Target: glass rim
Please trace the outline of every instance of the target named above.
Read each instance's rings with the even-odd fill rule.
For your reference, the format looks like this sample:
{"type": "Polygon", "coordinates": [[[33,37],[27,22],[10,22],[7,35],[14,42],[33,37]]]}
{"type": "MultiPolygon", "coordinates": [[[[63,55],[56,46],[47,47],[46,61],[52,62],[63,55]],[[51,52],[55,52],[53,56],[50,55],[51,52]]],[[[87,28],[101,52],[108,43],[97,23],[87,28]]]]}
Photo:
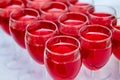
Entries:
{"type": "MultiPolygon", "coordinates": [[[[66,4],[61,2],[56,2],[52,1],[46,4],[50,4],[51,7],[51,5],[56,3],[61,5],[64,6],[64,10],[62,11],[63,13],[68,11],[68,8],[66,4]]],[[[45,5],[42,5],[39,9],[41,13],[45,14],[49,14],[47,12],[42,9],[42,7],[45,5]]]]}
{"type": "Polygon", "coordinates": [[[97,24],[92,24],[90,25],[82,26],[79,30],[78,35],[80,38],[86,41],[93,42],[102,42],[108,40],[110,40],[112,37],[112,31],[108,28],[105,26],[97,24]],[[109,36],[107,38],[100,40],[93,40],[87,39],[83,36],[82,36],[81,32],[83,28],[84,30],[88,27],[94,27],[92,26],[96,27],[100,27],[105,29],[109,32],[109,36]]]}
{"type": "MultiPolygon", "coordinates": [[[[58,23],[62,25],[68,25],[61,22],[61,18],[64,17],[64,15],[68,15],[68,14],[78,14],[85,17],[87,19],[85,21],[83,24],[80,24],[82,26],[86,25],[89,22],[89,19],[88,18],[87,15],[84,14],[84,13],[81,13],[81,12],[67,12],[68,13],[63,14],[58,17],[58,23]]],[[[79,25],[79,24],[78,25],[79,25]]]]}
{"type": "Polygon", "coordinates": [[[42,35],[38,36],[40,35],[36,35],[29,32],[28,28],[31,27],[31,26],[34,22],[30,24],[28,24],[26,28],[26,32],[25,33],[32,36],[39,37],[47,37],[51,35],[55,35],[53,34],[57,33],[58,29],[57,25],[53,22],[48,20],[37,20],[36,23],[41,23],[42,22],[49,23],[53,25],[54,25],[55,29],[51,34],[43,35],[45,36],[42,35]]]}
{"type": "MultiPolygon", "coordinates": [[[[118,28],[114,27],[112,23],[116,20],[116,22],[119,18],[120,20],[120,17],[116,18],[111,21],[111,25],[112,29],[113,29],[120,32],[120,30],[118,28]]],[[[119,26],[120,26],[120,25],[116,25],[119,26]]]]}
{"type": "MultiPolygon", "coordinates": [[[[69,0],[70,6],[73,6],[76,4],[81,4],[81,3],[85,4],[89,4],[89,6],[88,7],[92,5],[93,7],[94,5],[94,0],[92,0],[92,4],[85,2],[77,2],[74,4],[72,4],[69,0]]],[[[75,6],[76,7],[85,7],[83,6],[75,6]]]]}
{"type": "MultiPolygon", "coordinates": [[[[30,8],[25,8],[20,10],[23,11],[21,12],[27,11],[31,11],[35,13],[36,13],[37,17],[36,15],[36,20],[40,18],[40,15],[38,11],[34,9],[30,8]]],[[[14,22],[19,22],[19,23],[24,21],[19,21],[12,17],[14,14],[14,10],[10,15],[10,20],[14,22]]],[[[24,14],[25,13],[23,13],[23,14],[24,14]]]]}
{"type": "MultiPolygon", "coordinates": [[[[103,18],[107,18],[111,17],[116,16],[116,11],[114,7],[107,5],[94,5],[94,9],[96,7],[103,7],[107,8],[111,9],[114,13],[115,14],[108,13],[112,15],[109,16],[103,16],[103,18]]],[[[97,16],[96,16],[90,13],[89,10],[93,8],[91,7],[89,7],[87,11],[87,13],[91,16],[99,18],[102,18],[97,16]]],[[[103,9],[104,9],[105,8],[103,8],[103,9]]],[[[105,13],[106,13],[106,12],[105,11],[105,13]]]]}
{"type": "Polygon", "coordinates": [[[58,36],[52,37],[47,40],[45,44],[45,50],[49,52],[50,52],[50,54],[61,56],[63,56],[70,55],[74,53],[74,54],[78,54],[73,52],[79,51],[80,47],[80,43],[78,39],[74,37],[65,35],[60,35],[58,36]],[[72,39],[77,42],[75,43],[78,43],[77,48],[70,52],[64,53],[65,54],[60,54],[51,50],[47,47],[50,40],[51,41],[53,39],[57,39],[58,38],[64,38],[72,39]]]}

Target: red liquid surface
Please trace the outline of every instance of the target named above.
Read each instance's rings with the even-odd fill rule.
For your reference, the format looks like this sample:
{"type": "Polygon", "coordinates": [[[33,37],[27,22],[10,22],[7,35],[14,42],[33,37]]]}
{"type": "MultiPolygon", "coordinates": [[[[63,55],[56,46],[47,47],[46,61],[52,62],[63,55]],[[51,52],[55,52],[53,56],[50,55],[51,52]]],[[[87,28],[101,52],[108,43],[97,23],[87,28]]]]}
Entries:
{"type": "Polygon", "coordinates": [[[70,12],[80,12],[86,14],[87,14],[88,8],[93,7],[92,5],[85,3],[81,3],[79,2],[75,4],[70,6],[70,9],[69,7],[70,12]]]}
{"type": "Polygon", "coordinates": [[[81,40],[81,48],[80,50],[82,54],[83,60],[84,65],[88,68],[92,70],[96,70],[99,69],[105,65],[108,61],[111,55],[111,51],[112,47],[111,49],[111,44],[106,41],[99,42],[95,42],[95,41],[100,40],[106,39],[108,36],[102,33],[92,32],[88,32],[90,33],[84,34],[84,37],[89,40],[91,40],[94,42],[92,42],[81,40]]]}
{"type": "Polygon", "coordinates": [[[33,59],[40,64],[44,64],[44,52],[45,44],[46,40],[51,36],[46,37],[46,36],[51,34],[52,32],[53,34],[53,30],[49,29],[42,28],[44,29],[40,28],[42,29],[36,29],[31,31],[30,33],[35,35],[42,36],[38,38],[39,37],[30,37],[28,34],[26,38],[31,38],[29,40],[31,41],[27,42],[26,40],[27,45],[26,45],[29,52],[33,59]]]}
{"type": "Polygon", "coordinates": [[[0,16],[1,20],[0,23],[3,29],[6,33],[10,35],[9,26],[9,22],[10,14],[12,11],[16,11],[17,12],[23,8],[19,5],[11,5],[6,7],[5,7],[3,11],[2,10],[0,16]]]}
{"type": "MultiPolygon", "coordinates": [[[[35,19],[36,21],[36,17],[34,16],[29,15],[25,15],[16,20],[21,21],[23,21],[19,23],[19,22],[14,24],[17,24],[15,25],[10,25],[11,34],[15,40],[21,47],[25,48],[25,43],[24,38],[27,24],[32,23],[35,19]]],[[[10,23],[13,24],[15,23],[10,23]]]]}
{"type": "Polygon", "coordinates": [[[118,29],[113,31],[112,41],[112,45],[113,53],[116,57],[116,58],[120,60],[120,26],[115,26],[116,29],[118,29]]]}
{"type": "Polygon", "coordinates": [[[81,63],[80,56],[77,54],[80,54],[76,52],[76,56],[75,54],[71,54],[67,55],[67,53],[68,53],[74,50],[75,48],[76,50],[76,46],[72,44],[68,43],[56,43],[58,44],[51,45],[49,46],[50,50],[51,50],[55,52],[57,53],[49,53],[47,50],[46,53],[47,56],[45,58],[45,62],[47,69],[49,73],[53,78],[55,80],[73,80],[77,75],[81,67],[81,63]],[[61,56],[59,55],[64,55],[66,54],[66,56],[61,56]]]}
{"type": "Polygon", "coordinates": [[[75,36],[75,37],[78,36],[78,31],[84,22],[79,20],[71,19],[67,19],[69,20],[66,20],[62,23],[66,25],[61,25],[60,31],[61,33],[66,35],[75,36]]]}
{"type": "Polygon", "coordinates": [[[93,14],[89,16],[90,22],[90,24],[98,24],[103,25],[109,28],[111,28],[110,25],[112,20],[115,19],[115,16],[111,14],[107,13],[91,13],[93,14]]]}

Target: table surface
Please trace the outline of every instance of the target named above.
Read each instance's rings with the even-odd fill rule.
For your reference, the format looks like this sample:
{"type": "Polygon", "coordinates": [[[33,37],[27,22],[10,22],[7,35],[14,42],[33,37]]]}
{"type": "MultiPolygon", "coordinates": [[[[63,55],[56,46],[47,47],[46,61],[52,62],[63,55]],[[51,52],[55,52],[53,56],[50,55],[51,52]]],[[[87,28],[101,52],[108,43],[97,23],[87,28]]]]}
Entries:
{"type": "MultiPolygon", "coordinates": [[[[7,35],[0,29],[0,80],[18,80],[19,75],[20,77],[20,71],[22,70],[18,70],[10,69],[5,65],[8,60],[9,62],[9,58],[10,56],[1,55],[3,53],[9,53],[10,52],[8,48],[7,48],[3,45],[1,44],[3,44],[8,41],[8,42],[11,41],[12,42],[11,36],[10,38],[8,35],[7,35]],[[1,49],[5,48],[4,49],[4,50],[1,49]]],[[[113,6],[116,10],[117,12],[117,16],[120,17],[120,0],[95,0],[95,4],[101,4],[113,6]]],[[[82,70],[83,70],[82,68],[79,74],[75,80],[85,80],[84,77],[83,73],[82,75],[82,70]]],[[[112,69],[113,71],[111,72],[114,72],[113,78],[114,78],[118,79],[116,77],[115,77],[118,71],[117,69],[112,69]]],[[[112,68],[117,66],[118,63],[116,59],[115,58],[112,62],[114,63],[114,67],[113,65],[112,68]]],[[[47,78],[47,80],[50,80],[50,78],[47,78]]],[[[41,80],[43,79],[38,79],[41,80]]],[[[115,80],[116,79],[114,79],[112,80],[115,80]]]]}

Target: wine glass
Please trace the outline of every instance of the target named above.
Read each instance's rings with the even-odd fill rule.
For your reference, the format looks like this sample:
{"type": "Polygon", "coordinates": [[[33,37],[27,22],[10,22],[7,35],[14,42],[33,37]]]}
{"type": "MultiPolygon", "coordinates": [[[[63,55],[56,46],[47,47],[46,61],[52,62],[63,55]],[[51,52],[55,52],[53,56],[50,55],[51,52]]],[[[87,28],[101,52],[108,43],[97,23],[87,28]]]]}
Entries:
{"type": "Polygon", "coordinates": [[[72,12],[80,12],[86,14],[87,14],[88,8],[94,8],[94,1],[92,0],[79,0],[79,1],[73,4],[71,1],[70,4],[69,11],[72,12]]]}
{"type": "Polygon", "coordinates": [[[40,19],[40,15],[39,15],[38,11],[37,11],[34,9],[29,8],[25,8],[23,9],[19,12],[18,13],[14,12],[11,14],[9,23],[11,35],[18,44],[20,47],[25,48],[25,43],[24,39],[26,28],[27,25],[39,19],[40,19]]]}
{"type": "Polygon", "coordinates": [[[14,55],[14,52],[15,54],[17,50],[16,49],[15,44],[13,40],[10,35],[9,26],[9,20],[11,12],[16,11],[14,12],[18,12],[23,8],[24,8],[23,2],[19,0],[0,0],[0,25],[2,30],[1,30],[3,38],[2,36],[2,39],[3,41],[0,47],[1,47],[2,51],[3,49],[4,51],[0,53],[0,56],[1,54],[3,58],[3,56],[8,58],[8,56],[10,56],[14,55]],[[8,51],[6,53],[6,50],[10,50],[8,51]]]}
{"type": "MultiPolygon", "coordinates": [[[[15,11],[16,12],[20,10],[24,7],[23,3],[19,0],[7,0],[4,2],[9,3],[5,5],[1,5],[5,3],[1,3],[0,10],[0,16],[1,20],[0,21],[0,25],[1,25],[3,30],[9,35],[10,35],[9,26],[9,20],[11,12],[15,11]]],[[[5,1],[3,0],[1,1],[3,2],[5,1]]]]}
{"type": "Polygon", "coordinates": [[[52,78],[54,80],[74,80],[78,74],[80,70],[82,62],[81,61],[81,57],[79,49],[80,49],[80,42],[78,41],[79,40],[71,36],[61,35],[63,36],[56,36],[48,39],[45,46],[45,51],[44,62],[47,70],[49,74],[52,78]]]}
{"type": "Polygon", "coordinates": [[[85,14],[76,12],[69,12],[67,13],[66,13],[62,15],[58,18],[58,21],[60,25],[59,26],[60,32],[62,35],[66,35],[73,36],[77,38],[78,38],[78,32],[80,28],[88,23],[88,18],[85,14]]]}
{"type": "Polygon", "coordinates": [[[110,78],[111,73],[108,73],[105,75],[100,76],[98,75],[98,77],[96,77],[94,76],[100,73],[100,70],[103,69],[103,68],[107,63],[109,60],[111,56],[112,50],[112,43],[111,41],[112,33],[110,29],[106,27],[101,25],[94,24],[92,25],[87,25],[82,27],[79,32],[79,37],[80,37],[79,39],[81,43],[81,47],[80,50],[82,57],[83,64],[91,71],[91,77],[90,75],[91,80],[106,80],[109,76],[110,78]],[[96,73],[97,73],[97,74],[93,74],[96,73]]]}
{"type": "MultiPolygon", "coordinates": [[[[112,49],[114,50],[112,50],[115,57],[119,60],[120,60],[120,53],[119,55],[120,51],[120,35],[119,37],[120,31],[120,18],[119,17],[115,19],[111,22],[112,32],[112,49]]],[[[120,62],[119,64],[119,77],[120,75],[120,62]]]]}
{"type": "Polygon", "coordinates": [[[6,64],[7,67],[11,69],[18,69],[16,70],[20,69],[24,69],[25,67],[25,66],[22,66],[26,64],[26,66],[27,67],[28,62],[29,62],[27,53],[25,49],[26,48],[25,46],[25,42],[24,40],[26,27],[28,24],[33,22],[40,18],[39,12],[33,9],[28,8],[24,8],[22,9],[18,12],[12,12],[10,16],[9,25],[11,35],[16,43],[18,51],[15,55],[15,56],[12,57],[11,60],[9,60],[6,64]]]}
{"type": "Polygon", "coordinates": [[[33,62],[32,66],[33,65],[32,69],[33,68],[32,70],[30,66],[30,70],[29,68],[27,72],[26,70],[26,74],[21,73],[19,77],[19,80],[40,80],[38,79],[44,80],[42,79],[46,77],[45,73],[46,75],[44,64],[44,50],[46,41],[51,37],[53,37],[59,34],[57,25],[51,21],[45,20],[39,20],[35,22],[28,25],[26,31],[25,38],[26,48],[28,51],[33,61],[34,60],[37,63],[34,64],[33,62]],[[37,64],[35,64],[38,63],[38,67],[37,69],[37,64]],[[42,74],[41,76],[39,75],[42,74]],[[42,76],[43,75],[45,76],[42,76]]]}
{"type": "Polygon", "coordinates": [[[68,11],[68,7],[63,3],[59,2],[51,2],[44,4],[40,9],[41,14],[41,18],[45,20],[49,20],[55,22],[57,25],[58,23],[58,17],[62,14],[66,13],[68,11]]]}
{"type": "Polygon", "coordinates": [[[110,28],[111,21],[116,18],[116,11],[113,7],[104,5],[95,5],[93,9],[91,6],[88,10],[88,13],[90,24],[99,24],[107,27],[110,28]]]}

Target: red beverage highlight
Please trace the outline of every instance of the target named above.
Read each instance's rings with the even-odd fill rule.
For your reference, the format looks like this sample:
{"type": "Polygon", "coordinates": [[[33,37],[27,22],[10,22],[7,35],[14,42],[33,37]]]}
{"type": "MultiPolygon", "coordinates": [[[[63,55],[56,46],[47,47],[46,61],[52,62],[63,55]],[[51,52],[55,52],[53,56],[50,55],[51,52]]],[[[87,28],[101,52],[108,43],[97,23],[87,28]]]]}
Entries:
{"type": "Polygon", "coordinates": [[[79,56],[76,54],[80,51],[76,52],[72,52],[73,51],[77,48],[77,46],[70,43],[59,42],[61,43],[57,43],[53,45],[49,45],[49,49],[55,53],[50,52],[52,53],[48,52],[50,51],[46,51],[45,63],[48,71],[51,76],[52,76],[54,80],[73,80],[77,75],[81,67],[81,63],[80,56],[79,56]],[[71,54],[69,54],[70,51],[71,52],[73,53],[71,54]],[[65,56],[60,56],[63,55],[65,56]]]}
{"type": "Polygon", "coordinates": [[[88,41],[84,40],[81,40],[81,48],[80,50],[82,54],[83,60],[84,65],[88,68],[92,70],[97,70],[103,67],[108,61],[111,55],[111,46],[110,42],[104,41],[98,42],[96,41],[104,40],[109,37],[107,36],[109,35],[107,35],[103,33],[93,32],[89,32],[85,34],[83,34],[83,35],[88,41]],[[88,40],[92,40],[93,41],[90,41],[88,40]]]}

